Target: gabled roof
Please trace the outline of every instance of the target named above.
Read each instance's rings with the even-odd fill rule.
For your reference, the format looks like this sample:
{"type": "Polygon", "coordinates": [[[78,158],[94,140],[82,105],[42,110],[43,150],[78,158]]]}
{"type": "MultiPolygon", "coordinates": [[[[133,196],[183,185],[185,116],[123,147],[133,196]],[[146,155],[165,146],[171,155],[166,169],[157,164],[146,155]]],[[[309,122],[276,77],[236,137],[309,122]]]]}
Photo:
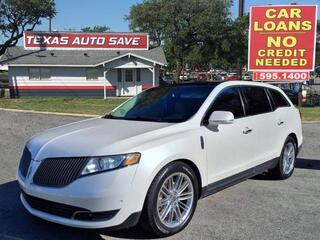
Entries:
{"type": "Polygon", "coordinates": [[[163,48],[159,47],[148,50],[134,50],[130,51],[126,50],[65,50],[26,50],[20,46],[16,46],[7,49],[6,53],[0,57],[0,64],[7,64],[13,66],[54,66],[93,67],[130,55],[160,65],[166,65],[167,63],[164,53],[163,48]]]}

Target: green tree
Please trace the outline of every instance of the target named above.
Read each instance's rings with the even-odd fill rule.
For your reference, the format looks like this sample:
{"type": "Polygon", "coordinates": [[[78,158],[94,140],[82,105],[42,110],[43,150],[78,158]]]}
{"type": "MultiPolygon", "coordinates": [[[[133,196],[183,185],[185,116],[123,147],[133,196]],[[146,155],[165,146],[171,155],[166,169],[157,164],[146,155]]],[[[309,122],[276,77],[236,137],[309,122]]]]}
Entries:
{"type": "Polygon", "coordinates": [[[50,17],[54,17],[56,13],[55,8],[55,4],[53,0],[0,0],[0,30],[4,39],[3,43],[0,44],[0,55],[4,54],[7,48],[16,45],[19,39],[23,37],[23,31],[32,31],[37,25],[41,24],[41,19],[50,17]]]}
{"type": "Polygon", "coordinates": [[[229,62],[229,67],[241,67],[247,64],[248,50],[248,44],[249,22],[249,15],[245,15],[245,16],[238,18],[233,22],[231,27],[228,33],[226,34],[228,35],[229,47],[228,51],[224,52],[227,57],[227,61],[229,62]],[[239,64],[241,66],[236,66],[239,64]]]}
{"type": "Polygon", "coordinates": [[[156,47],[161,45],[162,41],[164,25],[165,23],[163,15],[164,8],[162,2],[158,0],[149,0],[142,3],[131,6],[130,10],[130,14],[125,16],[125,20],[129,21],[129,28],[135,32],[145,32],[149,34],[151,45],[156,47]]]}
{"type": "Polygon", "coordinates": [[[81,29],[82,32],[91,33],[104,33],[110,31],[110,28],[105,25],[96,25],[98,26],[90,27],[85,27],[81,29]]]}
{"type": "Polygon", "coordinates": [[[134,31],[141,31],[148,32],[153,40],[157,45],[164,44],[166,53],[174,59],[168,61],[175,65],[176,72],[175,77],[177,81],[186,59],[192,59],[193,63],[204,62],[209,59],[205,50],[209,48],[208,43],[213,47],[220,45],[222,40],[226,37],[224,30],[230,28],[231,20],[229,9],[231,2],[227,0],[187,0],[183,1],[179,0],[144,0],[142,3],[132,6],[129,14],[126,18],[130,23],[130,28],[134,31]],[[202,56],[196,58],[195,54],[202,52],[202,56]]]}
{"type": "Polygon", "coordinates": [[[203,51],[202,45],[193,45],[190,50],[184,59],[185,63],[186,63],[192,68],[202,66],[206,66],[208,62],[207,59],[206,55],[203,51]]]}
{"type": "Polygon", "coordinates": [[[316,42],[317,40],[316,47],[316,57],[315,62],[316,66],[319,66],[320,64],[320,20],[318,20],[317,23],[317,35],[316,42]]]}

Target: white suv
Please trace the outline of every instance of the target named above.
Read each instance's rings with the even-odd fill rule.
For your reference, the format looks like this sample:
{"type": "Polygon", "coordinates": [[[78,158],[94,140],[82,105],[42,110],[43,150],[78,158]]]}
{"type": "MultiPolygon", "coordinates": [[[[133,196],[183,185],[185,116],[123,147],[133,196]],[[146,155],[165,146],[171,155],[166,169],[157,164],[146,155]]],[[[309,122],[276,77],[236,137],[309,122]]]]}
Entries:
{"type": "Polygon", "coordinates": [[[94,229],[101,228],[125,228],[133,226],[140,221],[141,225],[158,236],[166,236],[176,233],[184,228],[192,218],[198,199],[209,195],[260,173],[265,172],[279,179],[286,179],[293,173],[296,157],[303,140],[299,112],[280,89],[271,85],[248,82],[235,81],[218,83],[195,83],[158,87],[147,90],[125,102],[106,116],[87,120],[48,130],[30,139],[27,143],[18,170],[17,177],[22,191],[21,200],[24,206],[31,214],[50,221],[69,226],[94,229]]]}

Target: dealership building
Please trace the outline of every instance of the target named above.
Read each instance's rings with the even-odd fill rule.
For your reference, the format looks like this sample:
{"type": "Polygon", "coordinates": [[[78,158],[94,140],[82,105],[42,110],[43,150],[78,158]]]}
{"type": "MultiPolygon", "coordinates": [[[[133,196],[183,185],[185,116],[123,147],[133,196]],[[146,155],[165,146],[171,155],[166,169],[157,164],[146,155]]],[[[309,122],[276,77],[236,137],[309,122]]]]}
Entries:
{"type": "Polygon", "coordinates": [[[148,88],[159,85],[161,67],[167,64],[165,56],[162,47],[149,48],[149,43],[141,49],[137,49],[136,45],[131,46],[128,39],[129,45],[126,46],[120,41],[121,46],[113,47],[115,48],[94,46],[76,47],[65,46],[61,47],[56,45],[52,46],[31,47],[21,46],[12,47],[8,49],[5,55],[0,58],[0,63],[8,65],[9,84],[12,97],[29,96],[56,96],[60,95],[79,96],[96,96],[100,97],[119,96],[133,96],[148,88]]]}

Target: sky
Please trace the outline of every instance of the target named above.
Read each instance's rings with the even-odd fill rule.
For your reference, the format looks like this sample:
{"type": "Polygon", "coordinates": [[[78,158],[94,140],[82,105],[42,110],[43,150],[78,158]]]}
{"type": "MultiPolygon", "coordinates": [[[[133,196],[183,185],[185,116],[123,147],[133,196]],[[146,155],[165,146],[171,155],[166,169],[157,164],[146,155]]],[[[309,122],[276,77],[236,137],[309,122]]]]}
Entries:
{"type": "MultiPolygon", "coordinates": [[[[128,14],[132,5],[143,2],[141,0],[55,0],[57,13],[55,17],[52,20],[52,30],[63,31],[79,31],[83,28],[88,26],[92,27],[96,25],[105,25],[109,27],[112,32],[126,32],[130,31],[128,22],[124,20],[124,16],[128,14]]],[[[245,12],[248,12],[251,5],[269,5],[267,4],[282,5],[289,4],[296,1],[299,4],[307,4],[320,5],[320,0],[245,0],[245,12]]],[[[42,24],[36,27],[34,31],[48,31],[48,20],[42,20],[42,24]]],[[[231,13],[233,18],[237,17],[238,11],[238,0],[234,0],[234,5],[231,9],[231,13]]],[[[0,44],[5,39],[0,35],[0,44]]],[[[22,45],[22,41],[21,39],[17,45],[22,45]]],[[[320,8],[318,14],[318,19],[320,19],[320,8]]]]}
{"type": "MultiPolygon", "coordinates": [[[[129,13],[130,7],[134,4],[142,2],[142,0],[88,0],[90,1],[82,0],[55,0],[56,4],[57,13],[56,17],[52,21],[52,30],[65,31],[80,31],[83,27],[99,25],[106,25],[114,32],[129,32],[128,22],[124,20],[124,16],[129,13]]],[[[289,4],[296,1],[299,4],[307,4],[320,5],[320,0],[245,0],[245,12],[249,11],[250,6],[255,5],[269,5],[267,4],[282,5],[289,4]]],[[[236,17],[238,13],[238,0],[234,0],[235,3],[231,10],[232,16],[236,17]]],[[[44,20],[42,24],[34,29],[44,31],[48,30],[48,21],[44,20]]],[[[320,8],[318,14],[318,19],[320,19],[320,8]]]]}
{"type": "MultiPolygon", "coordinates": [[[[55,18],[52,21],[52,30],[65,31],[80,31],[83,27],[99,25],[105,25],[109,27],[113,32],[129,32],[128,22],[124,20],[124,16],[128,14],[131,6],[142,1],[134,0],[63,0],[55,0],[57,13],[55,18]]],[[[34,30],[48,30],[48,21],[43,21],[43,24],[34,30]]]]}

